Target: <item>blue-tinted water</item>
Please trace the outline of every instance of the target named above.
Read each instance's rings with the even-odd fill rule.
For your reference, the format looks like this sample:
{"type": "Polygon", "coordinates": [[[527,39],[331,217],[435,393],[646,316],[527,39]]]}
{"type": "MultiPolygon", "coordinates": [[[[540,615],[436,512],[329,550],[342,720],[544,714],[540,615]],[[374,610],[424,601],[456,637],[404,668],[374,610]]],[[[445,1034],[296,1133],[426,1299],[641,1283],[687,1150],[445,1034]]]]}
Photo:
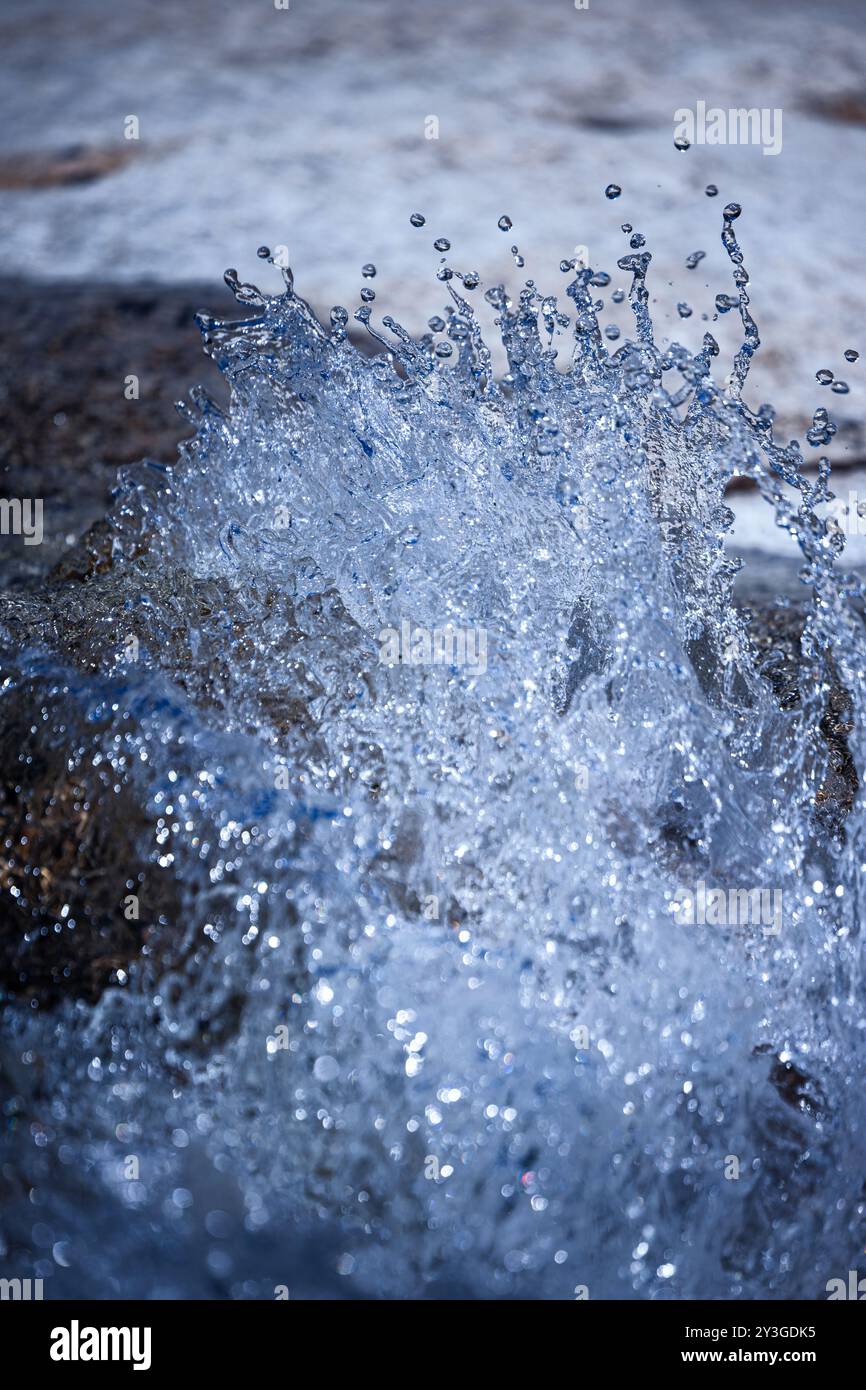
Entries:
{"type": "Polygon", "coordinates": [[[364,303],[321,324],[292,287],[272,298],[227,276],[251,316],[239,324],[201,320],[204,342],[232,389],[225,413],[200,392],[191,411],[198,432],[174,466],[126,470],[109,521],[110,543],[90,580],[4,601],[6,718],[22,726],[15,776],[32,818],[9,848],[18,932],[16,1001],[6,1005],[8,1198],[4,1266],[48,1279],[47,1294],[270,1297],[320,1294],[812,1298],[862,1258],[864,1012],[860,947],[864,658],[859,581],[834,570],[844,535],[815,512],[828,493],[829,464],[807,477],[834,427],[819,410],[807,441],[776,440],[771,409],[743,399],[759,340],[738,240],[739,208],[729,204],[720,221],[735,288],[719,310],[740,314],[743,345],[723,366],[710,330],[697,353],[654,341],[650,248],[633,246],[617,265],[634,313],[631,337],[605,336],[610,273],[564,262],[561,293],[483,285],[443,247],[438,277],[449,301],[420,341],[364,303]],[[802,602],[776,611],[793,645],[787,668],[762,615],[734,606],[725,487],[735,473],[756,480],[773,523],[791,532],[802,553],[802,602]],[[52,1002],[36,963],[53,940],[61,963],[123,918],[133,959],[95,958],[90,996],[52,1002]],[[89,849],[65,876],[27,847],[50,809],[41,789],[55,776],[59,810],[89,849]],[[388,349],[370,357],[347,336],[354,322],[388,349]]]}

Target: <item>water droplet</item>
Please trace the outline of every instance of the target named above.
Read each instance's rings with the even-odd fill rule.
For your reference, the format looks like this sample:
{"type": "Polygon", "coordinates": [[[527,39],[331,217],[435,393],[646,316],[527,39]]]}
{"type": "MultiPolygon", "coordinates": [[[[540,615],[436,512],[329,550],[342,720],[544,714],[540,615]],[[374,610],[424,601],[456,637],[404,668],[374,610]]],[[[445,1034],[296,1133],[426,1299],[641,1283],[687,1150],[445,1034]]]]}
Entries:
{"type": "Polygon", "coordinates": [[[480,277],[477,271],[463,273],[462,281],[463,285],[468,290],[476,289],[480,282],[480,277]]]}
{"type": "Polygon", "coordinates": [[[718,187],[714,184],[711,183],[706,186],[705,192],[707,197],[714,197],[718,195],[718,187]]]}
{"type": "Polygon", "coordinates": [[[511,229],[513,224],[512,219],[504,213],[498,220],[497,224],[500,230],[507,231],[511,229]]]}
{"type": "Polygon", "coordinates": [[[441,253],[447,252],[451,247],[450,241],[446,238],[442,237],[437,239],[434,243],[434,249],[441,253]]]}
{"type": "Polygon", "coordinates": [[[413,227],[419,228],[424,226],[426,221],[425,217],[421,214],[416,212],[410,216],[410,222],[413,227]]]}
{"type": "Polygon", "coordinates": [[[693,312],[692,308],[686,302],[682,301],[677,304],[678,312],[681,318],[685,319],[691,316],[693,312]]]}
{"type": "Polygon", "coordinates": [[[830,369],[821,369],[816,372],[816,380],[823,385],[828,385],[833,382],[834,374],[830,369]]]}
{"type": "Polygon", "coordinates": [[[831,389],[835,394],[848,394],[850,389],[847,383],[841,380],[837,380],[833,382],[831,389]]]}
{"type": "Polygon", "coordinates": [[[725,206],[723,214],[727,220],[734,220],[740,216],[742,211],[742,206],[734,201],[725,206]]]}
{"type": "Polygon", "coordinates": [[[684,137],[676,137],[674,140],[674,147],[679,151],[684,151],[690,148],[690,142],[684,137]]]}
{"type": "Polygon", "coordinates": [[[314,1064],[313,1071],[316,1079],[323,1082],[334,1081],[339,1074],[339,1064],[333,1056],[326,1054],[317,1058],[314,1064]]]}
{"type": "Polygon", "coordinates": [[[697,250],[691,253],[690,253],[685,262],[686,268],[691,270],[695,269],[701,260],[705,258],[706,254],[703,250],[697,250]]]}
{"type": "Polygon", "coordinates": [[[377,272],[376,267],[373,263],[366,263],[362,268],[362,276],[365,278],[374,278],[377,272]]]}
{"type": "Polygon", "coordinates": [[[611,200],[618,198],[621,194],[622,190],[621,187],[613,183],[611,183],[605,187],[605,196],[611,200]]]}
{"type": "Polygon", "coordinates": [[[362,300],[369,303],[376,298],[375,291],[369,287],[363,287],[360,292],[360,296],[362,300]]]}
{"type": "Polygon", "coordinates": [[[268,246],[262,245],[257,250],[256,254],[261,259],[268,259],[270,256],[270,250],[268,246]]]}
{"type": "Polygon", "coordinates": [[[806,435],[807,442],[813,447],[821,447],[830,443],[837,430],[836,425],[830,420],[826,408],[818,407],[813,414],[812,425],[806,435]]]}
{"type": "Polygon", "coordinates": [[[850,363],[856,362],[859,357],[859,351],[850,348],[844,351],[844,359],[850,363]]]}

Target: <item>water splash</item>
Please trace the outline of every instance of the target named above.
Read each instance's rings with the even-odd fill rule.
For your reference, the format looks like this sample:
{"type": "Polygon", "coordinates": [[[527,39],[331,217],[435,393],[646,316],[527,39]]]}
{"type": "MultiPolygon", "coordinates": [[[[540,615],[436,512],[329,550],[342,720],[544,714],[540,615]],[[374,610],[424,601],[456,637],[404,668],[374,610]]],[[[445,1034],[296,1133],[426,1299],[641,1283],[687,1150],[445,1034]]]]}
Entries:
{"type": "MultiPolygon", "coordinates": [[[[776,440],[772,409],[742,399],[759,338],[731,203],[721,221],[735,288],[716,308],[738,313],[743,336],[724,384],[713,375],[720,348],[708,331],[698,351],[656,344],[646,285],[652,257],[638,232],[617,267],[629,275],[634,334],[621,343],[600,322],[609,274],[566,260],[566,295],[486,288],[507,368],[503,375],[470,299],[480,277],[451,265],[447,237],[435,240],[450,303],[418,340],[388,316],[374,328],[368,288],[353,316],[337,305],[324,328],[284,271],[285,291],[272,297],[226,272],[246,320],[199,319],[205,346],[231,389],[227,410],[198,390],[185,411],[197,431],[174,465],[124,469],[112,511],[46,591],[3,599],[5,755],[18,787],[5,812],[6,982],[8,1156],[37,1200],[10,1205],[6,1254],[62,1290],[273,1297],[273,1284],[395,1295],[453,1292],[561,1297],[814,1297],[857,1262],[863,1243],[861,878],[864,652],[860,581],[835,567],[845,536],[815,510],[831,496],[827,458],[810,479],[799,442],[776,440]],[[751,478],[802,554],[803,599],[760,614],[736,604],[725,489],[733,476],[751,478]],[[781,916],[722,921],[705,907],[710,890],[772,892],[781,916]],[[349,335],[353,320],[377,351],[363,352],[349,335]]],[[[826,447],[835,427],[819,406],[806,444],[826,447]]]]}

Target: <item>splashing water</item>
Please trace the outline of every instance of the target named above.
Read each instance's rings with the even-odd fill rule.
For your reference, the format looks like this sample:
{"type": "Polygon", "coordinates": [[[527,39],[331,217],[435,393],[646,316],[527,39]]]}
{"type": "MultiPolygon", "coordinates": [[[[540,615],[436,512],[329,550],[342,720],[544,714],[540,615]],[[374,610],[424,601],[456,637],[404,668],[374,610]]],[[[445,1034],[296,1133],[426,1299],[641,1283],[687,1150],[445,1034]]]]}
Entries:
{"type": "MultiPolygon", "coordinates": [[[[374,331],[369,300],[353,316],[385,352],[359,352],[338,306],[326,331],[292,286],[272,298],[226,274],[248,320],[200,320],[205,345],[231,388],[228,410],[194,392],[196,434],[174,465],[125,470],[111,515],[45,593],[4,596],[4,753],[17,793],[4,810],[5,982],[6,1157],[21,1177],[6,1223],[6,1262],[50,1278],[49,1293],[272,1296],[275,1282],[305,1292],[622,1297],[815,1297],[863,1258],[863,1065],[866,1042],[859,926],[864,827],[855,769],[863,765],[866,694],[860,581],[834,568],[845,537],[814,510],[831,496],[827,459],[810,482],[799,445],[774,439],[772,410],[747,407],[742,394],[759,341],[730,203],[721,230],[736,289],[716,306],[738,311],[744,333],[725,386],[712,377],[718,346],[709,332],[697,354],[654,342],[642,236],[618,265],[630,275],[634,335],[609,350],[599,319],[607,274],[569,262],[566,297],[487,288],[508,366],[500,379],[469,294],[480,278],[443,265],[451,305],[417,341],[392,319],[374,331]],[[749,477],[802,552],[803,599],[762,616],[735,604],[724,489],[734,475],[749,477]],[[773,915],[733,920],[682,906],[714,890],[772,894],[773,915]]],[[[826,446],[835,426],[819,408],[807,444],[826,446]]]]}

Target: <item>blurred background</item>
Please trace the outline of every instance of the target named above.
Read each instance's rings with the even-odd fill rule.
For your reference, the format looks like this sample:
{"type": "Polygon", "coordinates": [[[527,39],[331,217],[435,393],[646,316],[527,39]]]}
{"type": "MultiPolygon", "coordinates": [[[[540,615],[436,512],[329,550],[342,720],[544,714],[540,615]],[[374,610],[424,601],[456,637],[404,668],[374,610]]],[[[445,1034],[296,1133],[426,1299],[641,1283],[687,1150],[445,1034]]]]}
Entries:
{"type": "MultiPolygon", "coordinates": [[[[176,6],[141,0],[4,0],[0,17],[0,230],[5,319],[0,355],[0,484],[5,494],[45,498],[46,546],[14,549],[12,580],[55,561],[74,535],[101,513],[118,465],[149,454],[169,461],[184,427],[172,405],[196,381],[217,385],[191,320],[195,309],[236,310],[220,279],[227,265],[266,288],[279,289],[279,272],[256,258],[257,246],[286,247],[298,289],[323,315],[335,302],[356,308],[362,283],[375,286],[375,313],[391,313],[415,333],[445,304],[433,239],[449,238],[451,265],[515,287],[527,276],[554,293],[565,286],[558,262],[586,245],[592,265],[628,288],[615,260],[628,250],[623,221],[647,236],[656,331],[694,349],[709,327],[726,347],[738,340],[735,314],[715,322],[714,296],[733,287],[719,238],[722,206],[734,199],[745,209],[738,225],[763,344],[747,399],[776,405],[782,435],[802,431],[817,404],[830,408],[840,427],[832,456],[853,469],[864,462],[862,363],[845,364],[845,348],[866,349],[861,245],[866,209],[866,31],[861,0],[730,0],[724,5],[676,0],[515,0],[187,0],[176,6]],[[674,112],[702,100],[710,107],[779,108],[783,114],[781,153],[765,156],[760,145],[674,147],[674,112]],[[849,395],[833,395],[814,380],[822,367],[849,381],[849,395]],[[139,399],[124,396],[128,375],[140,378],[139,399]],[[509,249],[516,243],[527,265],[519,272],[509,249]],[[378,267],[374,282],[360,279],[366,261],[378,267]],[[707,255],[690,271],[685,258],[698,249],[707,255]],[[613,203],[603,193],[611,181],[623,188],[613,203]],[[503,212],[514,221],[506,235],[496,225],[503,212]],[[427,218],[421,230],[409,225],[413,211],[427,218]]],[[[629,329],[629,312],[608,302],[604,320],[629,329]]]]}
{"type": "MultiPolygon", "coordinates": [[[[332,304],[358,307],[362,285],[375,287],[374,322],[389,313],[417,334],[447,301],[433,240],[448,237],[450,264],[483,278],[475,299],[493,330],[482,288],[503,279],[515,290],[528,275],[545,291],[561,292],[567,282],[558,264],[584,245],[594,268],[611,274],[602,321],[630,331],[629,309],[610,300],[630,279],[615,263],[628,249],[627,222],[647,238],[656,339],[675,338],[694,351],[709,328],[728,362],[742,331],[735,315],[716,317],[715,296],[734,287],[720,239],[722,206],[733,200],[744,207],[738,226],[763,345],[749,381],[748,402],[775,404],[781,438],[802,435],[817,405],[830,408],[839,427],[831,455],[866,499],[866,442],[863,431],[866,301],[862,249],[866,210],[866,9],[858,0],[590,0],[384,0],[0,0],[0,231],[4,317],[0,345],[0,497],[44,498],[44,545],[0,538],[0,585],[39,584],[105,510],[118,467],[146,456],[170,462],[187,427],[173,406],[198,381],[220,395],[219,375],[202,353],[195,310],[244,316],[221,280],[226,266],[276,292],[280,274],[255,256],[260,245],[286,249],[298,290],[326,320],[332,304]],[[675,111],[701,102],[709,107],[781,110],[782,149],[769,157],[758,144],[674,148],[675,111]],[[847,380],[851,392],[837,396],[815,380],[821,368],[847,380]],[[610,182],[623,190],[613,202],[603,192],[610,182]]],[[[153,1290],[151,1250],[157,1250],[167,1293],[189,1289],[187,1245],[165,1239],[150,1210],[93,1209],[91,1177],[67,1167],[55,1196],[88,1212],[90,1248],[112,1252],[132,1294],[153,1290]]],[[[196,1166],[198,1148],[189,1147],[180,1194],[196,1191],[195,1211],[227,1213],[235,1281],[279,1281],[287,1255],[277,1232],[245,1237],[241,1202],[196,1166]]],[[[796,585],[797,555],[754,492],[732,493],[738,548],[758,559],[748,572],[774,591],[796,585]]],[[[332,1294],[341,1281],[339,1233],[322,1230],[292,1253],[308,1291],[332,1294]]],[[[100,1292],[101,1264],[70,1264],[62,1242],[55,1277],[87,1296],[100,1292]]],[[[43,1080],[6,1051],[12,1094],[29,1097],[43,1080]]],[[[70,782],[47,825],[60,836],[77,785],[70,782]]],[[[16,1206],[20,1247],[29,1248],[33,1213],[24,1197],[16,1206]]],[[[848,559],[866,561],[866,536],[849,540],[848,559]]],[[[125,814],[116,824],[138,834],[137,823],[125,814]]],[[[63,853],[79,852],[66,832],[63,853]]]]}

